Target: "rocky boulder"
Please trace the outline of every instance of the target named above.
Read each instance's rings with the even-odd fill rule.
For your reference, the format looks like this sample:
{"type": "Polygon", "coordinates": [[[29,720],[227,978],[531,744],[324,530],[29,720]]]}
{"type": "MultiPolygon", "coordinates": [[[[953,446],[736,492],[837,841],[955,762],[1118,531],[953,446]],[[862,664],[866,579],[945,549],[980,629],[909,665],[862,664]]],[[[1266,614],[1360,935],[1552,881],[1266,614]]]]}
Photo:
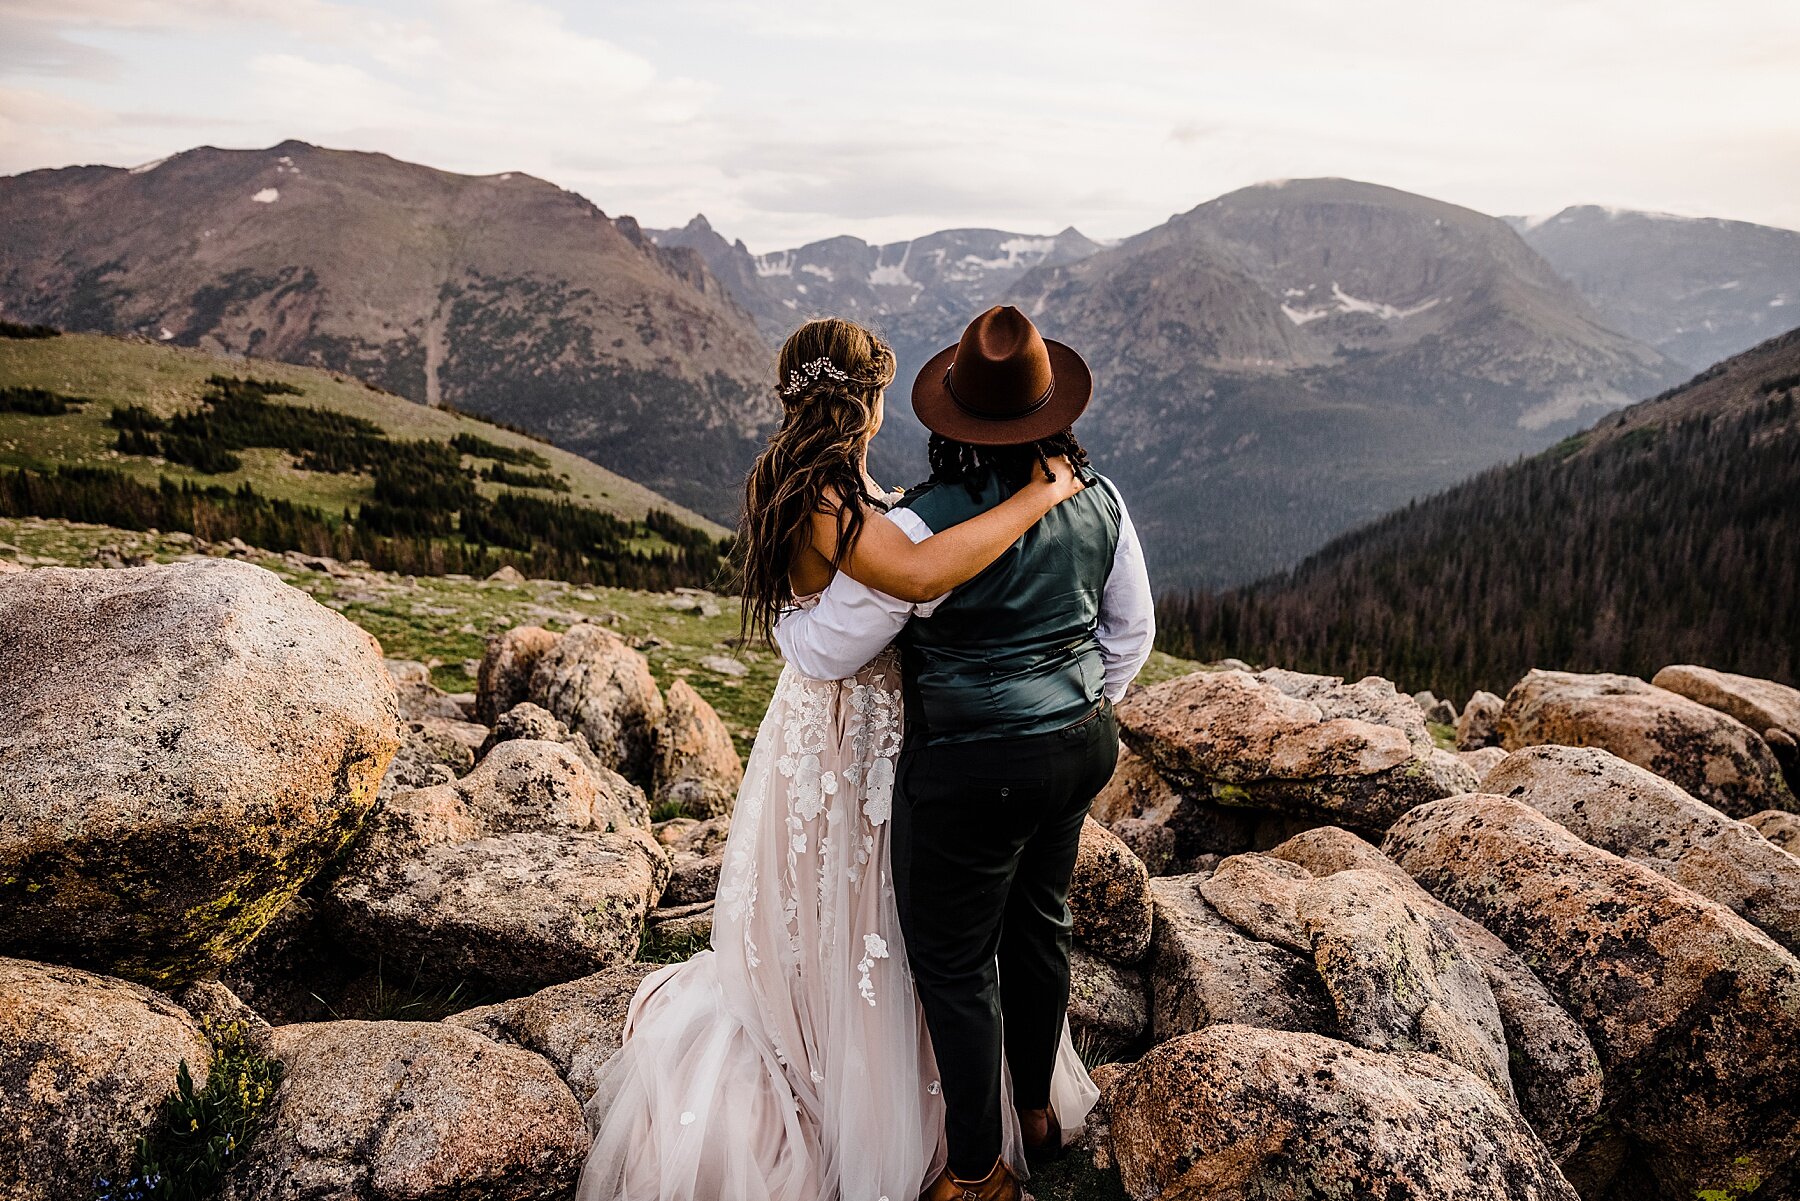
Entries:
{"type": "Polygon", "coordinates": [[[0,958],[0,1131],[0,1199],[7,1201],[65,1201],[92,1196],[96,1180],[129,1178],[136,1141],[148,1129],[163,1098],[175,1088],[179,1065],[185,1060],[198,1086],[204,1086],[211,1057],[208,1044],[189,1014],[161,994],[127,982],[74,969],[0,958]]]}
{"type": "Polygon", "coordinates": [[[584,736],[603,763],[645,788],[654,787],[657,733],[665,718],[665,705],[644,657],[610,629],[586,623],[574,626],[539,655],[532,672],[528,697],[584,736]]]}
{"type": "Polygon", "coordinates": [[[536,626],[522,626],[511,629],[488,641],[477,673],[476,716],[478,721],[491,726],[505,713],[529,698],[532,675],[541,656],[561,639],[561,635],[536,626]]]}
{"type": "Polygon", "coordinates": [[[1085,1037],[1113,1051],[1122,1051],[1135,1045],[1147,1033],[1149,1026],[1148,1002],[1144,978],[1140,971],[1112,963],[1076,946],[1071,953],[1071,977],[1068,1020],[1077,1038],[1085,1037]]]}
{"type": "Polygon", "coordinates": [[[174,998],[179,1006],[201,1022],[202,1026],[217,1031],[236,1025],[249,1032],[267,1029],[270,1024],[227,985],[218,979],[207,979],[194,982],[184,987],[174,998]]]}
{"type": "Polygon", "coordinates": [[[1755,732],[1760,733],[1782,765],[1791,791],[1800,792],[1800,690],[1768,680],[1727,673],[1692,665],[1673,665],[1659,670],[1652,683],[1731,716],[1755,732]]]}
{"type": "Polygon", "coordinates": [[[1471,697],[1456,723],[1458,750],[1473,751],[1498,745],[1501,737],[1497,724],[1504,707],[1503,699],[1490,692],[1478,690],[1471,697]]]}
{"type": "Polygon", "coordinates": [[[1768,808],[1795,810],[1796,803],[1775,757],[1759,733],[1715,709],[1630,676],[1533,670],[1510,691],[1499,724],[1507,750],[1545,744],[1599,747],[1676,783],[1695,797],[1732,816],[1741,817],[1768,808]]]}
{"type": "Polygon", "coordinates": [[[1225,854],[1267,846],[1291,833],[1284,825],[1292,819],[1254,809],[1218,804],[1196,790],[1178,788],[1126,744],[1122,745],[1114,774],[1093,803],[1091,816],[1119,836],[1154,876],[1191,874],[1203,856],[1225,854]]]}
{"type": "Polygon", "coordinates": [[[1504,748],[1497,746],[1489,746],[1471,751],[1456,751],[1458,759],[1472,771],[1478,779],[1483,778],[1506,758],[1508,753],[1504,748]]]}
{"type": "Polygon", "coordinates": [[[524,739],[558,742],[574,747],[580,745],[582,757],[591,764],[598,762],[584,736],[571,733],[567,725],[541,706],[525,700],[507,709],[493,723],[490,732],[478,754],[478,759],[503,742],[524,739]]]}
{"type": "Polygon", "coordinates": [[[369,957],[417,965],[421,977],[446,983],[470,978],[504,989],[535,988],[589,974],[635,957],[646,916],[661,896],[670,872],[667,856],[644,829],[623,823],[617,805],[568,749],[558,744],[523,740],[501,744],[459,784],[399,794],[380,813],[325,899],[325,917],[347,944],[369,957]]]}
{"type": "Polygon", "coordinates": [[[1149,964],[1152,1037],[1157,1043],[1218,1024],[1234,1023],[1297,1031],[1335,1032],[1334,1009],[1308,956],[1248,936],[1216,912],[1200,892],[1200,876],[1154,878],[1150,884],[1155,910],[1153,949],[1149,964]]]}
{"type": "Polygon", "coordinates": [[[1745,818],[1746,823],[1757,829],[1769,842],[1792,855],[1800,856],[1800,815],[1788,811],[1768,810],[1745,818]]]}
{"type": "Polygon", "coordinates": [[[647,962],[670,963],[686,959],[710,946],[715,904],[712,900],[653,909],[646,922],[642,956],[647,962]]]}
{"type": "Polygon", "coordinates": [[[651,826],[649,803],[643,790],[605,764],[593,750],[584,735],[570,732],[568,726],[540,706],[524,701],[501,715],[477,752],[479,760],[503,742],[526,740],[560,743],[581,760],[602,790],[613,798],[624,823],[647,829],[651,826]]]}
{"type": "Polygon", "coordinates": [[[1783,731],[1792,738],[1800,738],[1800,690],[1768,680],[1728,673],[1692,665],[1671,665],[1660,670],[1652,680],[1653,684],[1729,715],[1758,733],[1773,729],[1783,731]]]}
{"type": "Polygon", "coordinates": [[[264,569],[229,560],[207,559],[122,570],[37,569],[0,580],[0,801],[0,950],[35,959],[76,963],[156,985],[174,986],[228,963],[359,828],[399,742],[395,692],[373,638],[264,569]]]}
{"type": "Polygon", "coordinates": [[[1590,1035],[1609,1079],[1620,1083],[1609,1092],[1608,1122],[1642,1150],[1621,1164],[1572,1164],[1570,1173],[1616,1170],[1647,1175],[1658,1196],[1746,1195],[1800,1151],[1800,1073],[1794,1072],[1794,1047],[1800,1039],[1800,961],[1736,914],[1645,867],[1588,844],[1525,803],[1479,793],[1436,802],[1412,811],[1389,831],[1383,849],[1432,893],[1492,931],[1528,961],[1590,1035]]]}
{"type": "Polygon", "coordinates": [[[678,819],[658,824],[654,831],[658,841],[669,851],[672,873],[662,901],[666,905],[685,905],[710,901],[716,896],[730,824],[729,817],[718,817],[699,822],[688,819],[678,819]]]}
{"type": "Polygon", "coordinates": [[[592,1097],[606,1061],[618,1050],[630,1003],[642,983],[660,965],[634,962],[619,965],[599,973],[560,984],[517,999],[467,1010],[445,1019],[450,1024],[469,1029],[495,1041],[525,1049],[547,1060],[584,1106],[592,1097]]]}
{"type": "Polygon", "coordinates": [[[1641,864],[1739,913],[1792,951],[1800,952],[1800,862],[1746,823],[1732,819],[1692,797],[1671,782],[1600,749],[1540,745],[1515,752],[1482,783],[1483,791],[1522,801],[1588,843],[1641,864]]]}
{"type": "Polygon", "coordinates": [[[478,724],[439,718],[426,718],[403,723],[401,745],[381,783],[379,796],[384,800],[400,791],[452,782],[473,768],[476,756],[489,734],[487,727],[478,724]]]}
{"type": "Polygon", "coordinates": [[[378,1198],[382,1201],[433,1201],[453,1197],[479,1197],[487,1201],[549,1201],[569,1195],[589,1141],[580,1105],[546,1060],[526,1051],[498,1044],[472,1031],[443,1023],[343,1021],[278,1027],[265,1036],[267,1051],[282,1063],[285,1075],[268,1114],[268,1124],[230,1180],[231,1201],[306,1201],[323,1197],[378,1198]]]}
{"type": "Polygon", "coordinates": [[[1127,1193],[1140,1201],[1239,1201],[1243,1198],[1382,1198],[1386,1201],[1577,1201],[1577,1196],[1524,1120],[1479,1079],[1433,1054],[1372,1052],[1320,1035],[1227,1024],[1163,1043],[1126,1071],[1109,1096],[1111,1150],[1127,1193]]]}
{"type": "Polygon", "coordinates": [[[1314,962],[1337,1011],[1340,1036],[1362,1047],[1393,1051],[1428,1051],[1467,1069],[1507,1101],[1515,1101],[1508,1070],[1507,1047],[1496,1002],[1480,968],[1449,927],[1424,906],[1417,905],[1382,873],[1352,870],[1311,882],[1302,895],[1299,916],[1311,943],[1314,962]]]}
{"type": "Polygon", "coordinates": [[[1214,909],[1248,935],[1295,950],[1311,961],[1333,1005],[1338,1036],[1371,1050],[1430,1051],[1471,1071],[1508,1101],[1514,1100],[1499,1010],[1481,968],[1434,905],[1418,903],[1410,889],[1382,871],[1351,867],[1320,878],[1296,864],[1259,853],[1229,857],[1199,889],[1214,909]]]}
{"type": "Polygon", "coordinates": [[[1221,804],[1333,818],[1340,823],[1378,831],[1412,806],[1474,787],[1473,774],[1452,755],[1435,747],[1418,707],[1386,681],[1372,677],[1350,685],[1337,678],[1271,669],[1252,675],[1236,671],[1194,674],[1135,691],[1118,706],[1124,739],[1171,783],[1221,804]]]}
{"type": "Polygon", "coordinates": [[[564,980],[634,957],[646,917],[660,895],[668,865],[640,831],[618,834],[528,832],[436,844],[416,858],[358,867],[329,894],[331,924],[357,951],[417,965],[420,978],[440,983],[469,980],[508,990],[564,980]]]}
{"type": "Polygon", "coordinates": [[[446,721],[463,721],[467,716],[455,699],[432,683],[429,665],[418,661],[385,659],[385,666],[395,686],[400,715],[403,721],[435,720],[446,721]]]}
{"type": "Polygon", "coordinates": [[[641,827],[642,793],[614,772],[594,773],[573,749],[561,743],[524,739],[505,742],[493,748],[455,788],[464,810],[491,832],[510,832],[558,828],[605,831],[641,827]]]}
{"type": "Polygon", "coordinates": [[[665,695],[666,718],[657,738],[657,765],[655,777],[655,798],[658,808],[673,808],[686,816],[703,819],[730,813],[744,772],[729,731],[712,707],[684,680],[677,679],[665,695]]]}
{"type": "Polygon", "coordinates": [[[1147,869],[1118,837],[1089,817],[1084,823],[1068,896],[1077,940],[1101,957],[1127,967],[1142,960],[1149,949],[1152,934],[1153,914],[1147,869]]]}
{"type": "Polygon", "coordinates": [[[1527,964],[1491,932],[1431,896],[1375,846],[1339,827],[1320,827],[1298,835],[1268,852],[1271,858],[1292,862],[1320,878],[1351,869],[1379,873],[1413,903],[1454,934],[1462,951],[1481,966],[1503,1025],[1512,1087],[1523,1114],[1560,1163],[1580,1145],[1582,1134],[1602,1105],[1604,1084],[1598,1058],[1582,1026],[1571,1017],[1527,964]]]}

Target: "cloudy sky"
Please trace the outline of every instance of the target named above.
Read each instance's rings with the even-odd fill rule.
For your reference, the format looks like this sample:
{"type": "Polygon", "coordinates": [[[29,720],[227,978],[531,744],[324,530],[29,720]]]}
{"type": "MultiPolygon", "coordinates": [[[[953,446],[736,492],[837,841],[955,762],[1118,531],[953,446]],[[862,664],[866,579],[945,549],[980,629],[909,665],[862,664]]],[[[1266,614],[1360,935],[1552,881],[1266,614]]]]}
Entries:
{"type": "Polygon", "coordinates": [[[0,173],[83,163],[133,165],[199,144],[257,148],[291,137],[474,173],[528,170],[650,225],[679,224],[698,211],[760,252],[842,232],[884,241],[962,224],[1048,233],[1071,223],[1099,238],[1128,235],[1231,188],[1265,179],[1336,174],[1381,182],[1498,213],[1539,213],[1586,201],[1800,227],[1800,4],[1789,0],[1492,0],[1475,6],[1425,0],[1033,3],[656,0],[622,3],[479,0],[355,3],[326,0],[0,0],[0,173]]]}

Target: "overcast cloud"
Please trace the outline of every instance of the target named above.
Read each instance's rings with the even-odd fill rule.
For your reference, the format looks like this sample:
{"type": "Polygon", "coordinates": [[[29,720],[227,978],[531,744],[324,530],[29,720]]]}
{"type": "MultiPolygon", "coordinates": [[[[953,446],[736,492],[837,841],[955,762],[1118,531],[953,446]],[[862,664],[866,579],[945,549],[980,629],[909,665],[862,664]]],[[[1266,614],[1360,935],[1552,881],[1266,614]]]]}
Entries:
{"type": "Polygon", "coordinates": [[[586,4],[509,0],[367,3],[302,0],[0,0],[0,173],[83,163],[133,165],[199,144],[257,148],[291,137],[474,173],[527,170],[651,225],[679,224],[698,211],[760,252],[843,232],[881,241],[974,224],[1048,233],[1072,223],[1095,237],[1123,237],[1232,188],[1269,178],[1340,175],[1393,185],[1496,213],[1538,213],[1588,201],[1800,227],[1800,5],[1790,1],[1506,0],[1475,6],[1420,0],[1248,0],[1242,3],[989,4],[918,0],[899,5],[703,0],[586,4]]]}

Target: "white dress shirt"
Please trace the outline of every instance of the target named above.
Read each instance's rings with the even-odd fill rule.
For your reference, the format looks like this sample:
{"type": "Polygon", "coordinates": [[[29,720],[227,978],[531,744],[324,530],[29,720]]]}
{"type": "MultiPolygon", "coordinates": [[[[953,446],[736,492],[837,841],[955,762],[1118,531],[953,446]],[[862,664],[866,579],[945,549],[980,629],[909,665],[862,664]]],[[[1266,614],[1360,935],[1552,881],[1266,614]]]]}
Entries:
{"type": "MultiPolygon", "coordinates": [[[[866,586],[839,571],[815,604],[789,610],[779,621],[773,633],[785,659],[800,672],[815,679],[830,680],[850,677],[897,637],[912,616],[929,616],[944,598],[912,604],[866,586]]],[[[1153,603],[1144,557],[1132,522],[1120,498],[1120,532],[1114,558],[1102,595],[1096,634],[1105,670],[1105,695],[1117,702],[1150,655],[1155,631],[1153,603]]],[[[912,510],[897,507],[885,515],[916,544],[931,536],[933,530],[912,510]]]]}

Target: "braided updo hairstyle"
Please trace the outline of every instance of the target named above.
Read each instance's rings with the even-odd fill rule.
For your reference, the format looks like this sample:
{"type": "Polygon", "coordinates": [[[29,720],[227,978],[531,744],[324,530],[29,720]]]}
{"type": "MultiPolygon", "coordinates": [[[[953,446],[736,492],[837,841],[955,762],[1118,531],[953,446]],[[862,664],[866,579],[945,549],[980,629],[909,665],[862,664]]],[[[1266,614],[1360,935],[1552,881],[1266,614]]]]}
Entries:
{"type": "Polygon", "coordinates": [[[845,319],[827,318],[806,323],[787,338],[777,356],[777,390],[784,404],[784,421],[750,469],[735,554],[744,598],[742,633],[766,642],[781,611],[793,599],[788,575],[796,555],[808,543],[814,513],[835,513],[838,535],[833,567],[837,568],[864,528],[865,504],[839,503],[837,498],[859,498],[882,507],[880,498],[867,495],[863,477],[866,447],[876,431],[879,400],[896,373],[896,359],[890,347],[871,331],[845,319]]]}

